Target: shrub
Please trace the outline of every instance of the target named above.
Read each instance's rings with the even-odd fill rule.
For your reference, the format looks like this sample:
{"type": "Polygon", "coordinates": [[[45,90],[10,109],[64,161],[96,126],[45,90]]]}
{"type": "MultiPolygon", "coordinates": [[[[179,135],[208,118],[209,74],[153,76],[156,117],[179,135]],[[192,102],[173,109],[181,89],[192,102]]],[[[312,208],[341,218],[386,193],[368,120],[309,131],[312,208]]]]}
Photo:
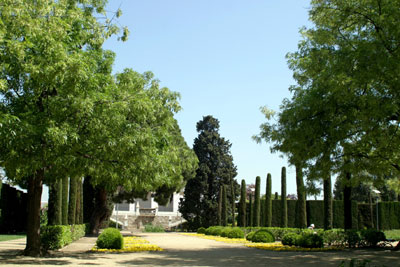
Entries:
{"type": "Polygon", "coordinates": [[[41,242],[44,249],[48,250],[52,250],[59,249],[72,242],[72,234],[70,226],[66,225],[56,225],[52,226],[49,226],[41,227],[41,242]]]}
{"type": "Polygon", "coordinates": [[[340,229],[332,229],[330,230],[324,231],[322,234],[325,243],[326,243],[329,245],[333,245],[342,246],[345,244],[346,240],[346,238],[344,230],[340,229]]]}
{"type": "Polygon", "coordinates": [[[221,232],[220,236],[223,237],[228,237],[228,235],[232,230],[232,228],[230,227],[224,227],[221,232]]]}
{"type": "Polygon", "coordinates": [[[255,232],[249,232],[246,236],[246,240],[251,241],[252,241],[253,235],[254,237],[255,232]]]}
{"type": "Polygon", "coordinates": [[[275,242],[275,239],[273,235],[270,231],[263,229],[256,231],[251,240],[253,242],[257,242],[268,243],[275,242]]]}
{"type": "Polygon", "coordinates": [[[221,226],[212,226],[208,228],[207,228],[205,232],[206,235],[210,235],[217,236],[221,235],[223,227],[221,226]]]}
{"type": "Polygon", "coordinates": [[[149,224],[145,225],[144,233],[145,232],[165,232],[164,228],[161,226],[153,226],[152,224],[149,224]]]}
{"type": "Polygon", "coordinates": [[[230,238],[242,238],[244,237],[244,233],[240,228],[234,227],[236,228],[230,228],[232,229],[228,232],[227,237],[230,238]]]}
{"type": "Polygon", "coordinates": [[[346,230],[345,233],[345,243],[347,243],[348,247],[355,247],[359,245],[361,240],[361,238],[359,234],[356,230],[346,230]]]}
{"type": "Polygon", "coordinates": [[[72,241],[78,240],[79,239],[84,236],[85,236],[86,230],[86,225],[84,224],[80,224],[78,225],[71,225],[70,227],[71,231],[71,235],[72,241]]]}
{"type": "Polygon", "coordinates": [[[362,241],[364,241],[366,246],[370,246],[374,247],[380,242],[386,240],[385,234],[383,232],[375,230],[376,229],[365,229],[367,230],[362,230],[360,234],[361,236],[362,241]]]}
{"type": "Polygon", "coordinates": [[[200,227],[199,229],[198,227],[197,233],[200,234],[205,234],[206,229],[204,227],[200,227]]]}
{"type": "Polygon", "coordinates": [[[324,241],[321,235],[316,234],[312,233],[303,233],[296,241],[296,245],[301,247],[308,248],[322,248],[324,244],[324,241]]]}
{"type": "Polygon", "coordinates": [[[293,233],[289,233],[285,235],[282,239],[282,244],[284,245],[293,246],[295,245],[297,240],[300,236],[299,234],[293,233]]]}
{"type": "Polygon", "coordinates": [[[123,247],[123,238],[119,230],[115,228],[107,228],[101,233],[96,242],[96,244],[98,248],[111,249],[122,249],[123,247]]]}

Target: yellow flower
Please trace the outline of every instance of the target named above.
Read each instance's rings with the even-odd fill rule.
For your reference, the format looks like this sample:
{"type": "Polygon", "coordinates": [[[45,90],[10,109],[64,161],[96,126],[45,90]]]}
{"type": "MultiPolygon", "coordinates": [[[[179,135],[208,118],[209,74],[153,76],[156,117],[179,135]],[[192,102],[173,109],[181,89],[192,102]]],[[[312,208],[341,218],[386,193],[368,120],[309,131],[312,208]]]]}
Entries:
{"type": "Polygon", "coordinates": [[[124,237],[124,245],[123,249],[100,249],[96,247],[96,246],[91,249],[91,251],[98,252],[132,252],[153,251],[162,251],[164,250],[156,245],[148,244],[150,243],[146,240],[135,236],[131,236],[129,237],[124,237]]]}

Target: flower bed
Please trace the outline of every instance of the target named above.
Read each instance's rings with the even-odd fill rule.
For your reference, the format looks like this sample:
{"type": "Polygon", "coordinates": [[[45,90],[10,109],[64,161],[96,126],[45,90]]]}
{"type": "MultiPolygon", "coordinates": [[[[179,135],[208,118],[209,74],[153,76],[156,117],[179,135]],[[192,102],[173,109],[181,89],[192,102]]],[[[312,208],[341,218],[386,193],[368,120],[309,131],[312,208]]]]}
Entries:
{"type": "Polygon", "coordinates": [[[226,243],[237,243],[241,244],[252,243],[243,238],[229,238],[217,236],[208,235],[195,233],[181,233],[184,235],[196,237],[212,240],[219,241],[226,243]]]}
{"type": "Polygon", "coordinates": [[[292,246],[283,245],[281,242],[276,242],[274,243],[255,243],[245,244],[245,246],[259,249],[277,251],[308,251],[312,252],[327,251],[333,251],[339,250],[343,249],[339,247],[335,247],[315,248],[307,248],[292,246]]]}
{"type": "Polygon", "coordinates": [[[95,246],[96,247],[93,247],[91,251],[96,252],[133,252],[154,251],[162,251],[164,250],[156,245],[150,244],[147,240],[134,236],[130,236],[128,237],[124,237],[124,247],[121,249],[100,249],[95,246]]]}

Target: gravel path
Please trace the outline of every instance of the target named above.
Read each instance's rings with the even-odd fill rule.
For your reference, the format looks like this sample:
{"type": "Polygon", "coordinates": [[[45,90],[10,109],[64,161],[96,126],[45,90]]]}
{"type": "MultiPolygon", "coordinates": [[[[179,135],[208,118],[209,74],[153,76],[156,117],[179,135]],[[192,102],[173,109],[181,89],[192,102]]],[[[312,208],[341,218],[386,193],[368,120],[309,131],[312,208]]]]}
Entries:
{"type": "Polygon", "coordinates": [[[37,258],[18,256],[24,248],[25,243],[24,239],[0,242],[0,266],[20,265],[27,266],[35,266],[39,265],[48,266],[60,265],[65,266],[80,266],[84,265],[101,266],[119,266],[123,265],[132,266],[239,266],[294,266],[298,267],[305,266],[339,266],[342,260],[349,260],[353,258],[371,260],[373,266],[400,266],[400,253],[380,250],[348,250],[336,252],[277,252],[248,248],[238,244],[228,244],[216,241],[198,238],[175,233],[138,233],[138,235],[163,248],[163,252],[121,253],[95,253],[87,252],[95,243],[96,238],[86,237],[79,240],[70,245],[43,258],[37,258]]]}

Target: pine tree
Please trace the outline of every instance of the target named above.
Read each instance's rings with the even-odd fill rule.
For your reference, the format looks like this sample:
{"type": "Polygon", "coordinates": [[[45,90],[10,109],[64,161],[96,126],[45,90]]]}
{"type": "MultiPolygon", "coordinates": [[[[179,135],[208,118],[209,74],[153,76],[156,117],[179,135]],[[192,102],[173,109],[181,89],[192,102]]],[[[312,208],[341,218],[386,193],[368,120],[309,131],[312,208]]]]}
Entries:
{"type": "Polygon", "coordinates": [[[305,228],[307,227],[306,206],[306,194],[304,184],[302,168],[300,165],[296,165],[296,177],[297,193],[298,197],[296,209],[296,227],[299,228],[305,228]]]}
{"type": "Polygon", "coordinates": [[[62,180],[62,224],[64,225],[68,225],[68,205],[69,187],[69,179],[66,175],[62,180]]]}
{"type": "Polygon", "coordinates": [[[238,224],[242,227],[246,227],[246,204],[246,184],[244,178],[241,183],[241,191],[240,200],[238,224]]]}
{"type": "Polygon", "coordinates": [[[223,226],[227,226],[228,220],[228,205],[227,196],[226,191],[227,193],[226,185],[223,185],[222,188],[222,224],[223,226]]]}
{"type": "MultiPolygon", "coordinates": [[[[194,229],[201,226],[207,227],[212,225],[216,225],[218,221],[218,205],[220,185],[230,186],[232,181],[236,183],[234,179],[237,174],[236,167],[233,163],[233,159],[230,151],[231,143],[219,135],[219,121],[211,116],[206,116],[196,124],[199,135],[194,141],[193,149],[197,156],[199,161],[198,168],[196,172],[196,176],[188,181],[184,193],[184,198],[180,206],[180,211],[183,217],[188,221],[189,227],[194,229]]],[[[228,199],[232,199],[232,190],[227,190],[227,194],[228,199]]]]}
{"type": "Polygon", "coordinates": [[[255,227],[259,227],[260,225],[260,189],[261,179],[258,175],[256,178],[255,196],[254,205],[254,215],[253,222],[255,227]]]}
{"type": "Polygon", "coordinates": [[[75,224],[76,206],[76,195],[77,191],[76,189],[77,181],[77,177],[71,177],[70,180],[70,186],[68,212],[68,223],[69,225],[73,225],[75,224]]]}
{"type": "Polygon", "coordinates": [[[265,226],[267,227],[271,227],[272,219],[272,198],[271,200],[272,194],[272,180],[271,175],[269,172],[267,175],[266,198],[265,211],[265,226]]]}
{"type": "Polygon", "coordinates": [[[286,188],[286,168],[284,167],[282,167],[281,180],[281,204],[282,208],[281,221],[281,227],[286,228],[287,226],[287,200],[286,195],[287,197],[286,188]]]}

